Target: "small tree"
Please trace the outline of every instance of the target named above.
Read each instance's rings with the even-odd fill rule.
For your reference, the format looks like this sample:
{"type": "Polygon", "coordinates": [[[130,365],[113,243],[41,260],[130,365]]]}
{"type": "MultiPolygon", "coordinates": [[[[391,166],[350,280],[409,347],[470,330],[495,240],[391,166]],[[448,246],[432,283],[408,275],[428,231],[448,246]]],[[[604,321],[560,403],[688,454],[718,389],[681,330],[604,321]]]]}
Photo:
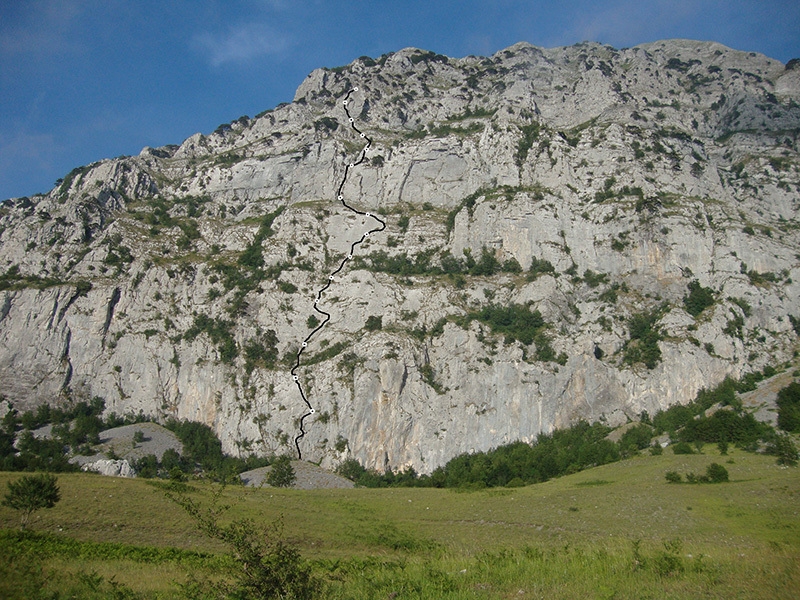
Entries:
{"type": "Polygon", "coordinates": [[[266,478],[266,483],[274,487],[290,487],[296,479],[296,476],[289,457],[284,455],[275,460],[272,464],[270,471],[266,478]]]}
{"type": "Polygon", "coordinates": [[[791,439],[788,435],[776,435],[774,439],[767,444],[766,453],[777,456],[777,463],[781,465],[791,466],[795,466],[800,458],[798,451],[791,439]]]}
{"type": "Polygon", "coordinates": [[[21,512],[21,529],[25,529],[32,513],[40,509],[53,507],[60,499],[60,493],[56,477],[50,474],[42,474],[30,476],[24,476],[15,481],[8,482],[8,491],[1,504],[21,512]]]}
{"type": "Polygon", "coordinates": [[[229,578],[218,580],[204,579],[191,575],[188,583],[183,587],[188,596],[194,598],[236,598],[242,600],[294,599],[302,600],[320,597],[321,582],[313,576],[310,566],[303,559],[298,550],[284,540],[282,521],[278,520],[269,527],[261,527],[251,520],[238,519],[228,524],[219,524],[220,515],[228,508],[217,505],[223,488],[214,494],[212,507],[204,509],[183,493],[167,493],[167,497],[182,507],[193,520],[198,529],[210,537],[219,540],[228,546],[235,566],[228,574],[229,578]]]}
{"type": "Polygon", "coordinates": [[[706,475],[707,481],[714,483],[729,482],[729,475],[727,469],[718,463],[711,463],[706,470],[706,475]]]}

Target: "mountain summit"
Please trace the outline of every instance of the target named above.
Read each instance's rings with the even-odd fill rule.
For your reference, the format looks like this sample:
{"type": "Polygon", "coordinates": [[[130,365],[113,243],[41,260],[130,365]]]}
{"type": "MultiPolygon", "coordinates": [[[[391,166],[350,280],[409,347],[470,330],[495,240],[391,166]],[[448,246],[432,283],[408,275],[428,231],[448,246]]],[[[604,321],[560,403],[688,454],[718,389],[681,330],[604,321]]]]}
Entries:
{"type": "Polygon", "coordinates": [[[229,453],[292,452],[299,418],[307,411],[289,372],[302,342],[320,323],[313,308],[317,293],[371,223],[341,205],[338,195],[358,211],[378,213],[388,226],[361,245],[318,302],[332,318],[305,347],[299,374],[316,413],[305,421],[303,457],[330,467],[350,457],[373,469],[405,467],[428,473],[457,454],[527,439],[582,419],[618,424],[693,398],[699,389],[793,359],[800,330],[800,160],[800,66],[702,41],[668,40],[621,50],[593,43],[544,50],[521,42],[490,57],[453,58],[414,48],[311,73],[298,89],[293,102],[168,146],[75,169],[45,195],[7,200],[0,209],[0,390],[16,408],[102,397],[109,411],[196,420],[213,426],[229,453]],[[355,165],[365,143],[349,123],[340,101],[355,88],[348,102],[355,124],[372,142],[367,158],[355,165]]]}

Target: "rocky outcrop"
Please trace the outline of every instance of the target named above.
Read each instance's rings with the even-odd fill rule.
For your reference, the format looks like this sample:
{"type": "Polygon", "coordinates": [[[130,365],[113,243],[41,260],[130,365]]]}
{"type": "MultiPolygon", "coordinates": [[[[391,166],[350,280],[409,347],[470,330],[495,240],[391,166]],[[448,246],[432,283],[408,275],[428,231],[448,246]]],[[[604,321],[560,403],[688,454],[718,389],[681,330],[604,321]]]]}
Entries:
{"type": "Polygon", "coordinates": [[[127,460],[120,460],[102,459],[97,461],[86,463],[81,466],[81,470],[96,472],[105,476],[126,477],[130,478],[136,476],[135,470],[130,465],[127,460]]]}
{"type": "Polygon", "coordinates": [[[0,210],[0,386],[16,408],[101,396],[109,411],[198,420],[215,428],[229,453],[291,452],[304,406],[288,373],[300,341],[309,335],[315,294],[370,223],[336,203],[337,186],[364,143],[350,128],[339,102],[352,87],[350,110],[373,143],[365,162],[351,169],[342,192],[350,206],[384,215],[388,228],[362,245],[321,301],[333,318],[303,353],[302,381],[317,412],[306,423],[303,458],[329,467],[348,457],[378,469],[410,466],[427,473],[458,453],[529,439],[582,418],[616,423],[684,401],[721,379],[793,360],[800,314],[798,256],[800,89],[796,73],[770,58],[703,42],[672,40],[621,50],[591,43],[547,50],[520,43],[489,57],[452,59],[413,48],[331,70],[317,69],[299,86],[293,102],[166,147],[75,169],[49,194],[5,201],[0,210]],[[527,306],[544,320],[535,337],[524,341],[502,329],[497,307],[527,306]],[[700,308],[684,302],[697,285],[712,298],[700,308]]]}

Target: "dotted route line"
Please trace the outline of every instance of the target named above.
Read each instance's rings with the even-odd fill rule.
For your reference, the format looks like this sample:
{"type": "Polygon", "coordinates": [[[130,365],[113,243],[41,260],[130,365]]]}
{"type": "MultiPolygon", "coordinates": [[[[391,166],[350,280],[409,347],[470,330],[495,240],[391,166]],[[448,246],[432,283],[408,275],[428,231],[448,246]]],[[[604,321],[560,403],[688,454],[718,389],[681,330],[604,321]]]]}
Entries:
{"type": "Polygon", "coordinates": [[[366,154],[373,141],[355,126],[355,120],[351,115],[348,108],[349,99],[353,93],[359,91],[359,87],[355,87],[348,91],[342,103],[351,127],[366,143],[360,153],[357,161],[345,165],[345,172],[337,192],[337,200],[346,208],[356,214],[371,218],[377,221],[380,225],[364,233],[361,238],[352,243],[349,254],[344,258],[338,268],[329,275],[327,283],[317,292],[313,305],[314,310],[319,314],[324,316],[324,320],[302,341],[297,355],[295,364],[291,370],[292,377],[308,410],[300,419],[299,426],[300,432],[295,439],[298,459],[302,459],[302,453],[300,447],[300,441],[305,435],[304,422],[306,418],[314,414],[315,410],[304,391],[297,372],[301,365],[301,357],[309,342],[319,331],[323,329],[331,318],[330,314],[319,307],[323,295],[333,283],[335,276],[343,270],[347,262],[353,258],[356,248],[366,240],[372,234],[383,231],[386,227],[386,222],[373,214],[359,210],[351,206],[344,200],[343,189],[346,183],[350,170],[366,161],[366,154]]]}

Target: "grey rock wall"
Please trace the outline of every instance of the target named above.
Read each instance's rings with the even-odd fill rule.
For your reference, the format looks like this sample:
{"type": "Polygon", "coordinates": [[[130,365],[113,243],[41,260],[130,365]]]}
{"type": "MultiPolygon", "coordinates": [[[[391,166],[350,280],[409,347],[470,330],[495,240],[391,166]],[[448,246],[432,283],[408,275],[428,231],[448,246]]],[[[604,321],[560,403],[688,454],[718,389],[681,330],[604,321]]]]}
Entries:
{"type": "Polygon", "coordinates": [[[0,210],[0,391],[18,409],[101,396],[109,411],[198,420],[215,428],[229,453],[291,452],[304,406],[288,373],[300,341],[307,336],[315,293],[370,224],[334,201],[345,168],[364,144],[348,126],[340,100],[355,85],[350,110],[373,143],[366,162],[352,170],[342,193],[350,204],[385,216],[387,231],[371,237],[325,295],[322,305],[333,317],[308,348],[300,375],[316,412],[307,422],[302,457],[330,467],[351,456],[372,469],[412,467],[427,473],[457,454],[526,439],[582,419],[618,422],[691,400],[700,388],[792,359],[798,343],[792,319],[799,316],[798,255],[800,88],[797,72],[772,59],[702,42],[671,40],[623,50],[592,44],[547,50],[520,43],[490,57],[447,58],[415,49],[308,75],[291,103],[169,146],[76,169],[48,194],[4,202],[0,210]],[[544,317],[555,360],[538,360],[538,345],[516,342],[465,316],[488,305],[528,304],[544,317]],[[660,360],[650,367],[625,360],[633,315],[658,310],[660,360]],[[478,260],[485,251],[501,264],[514,259],[524,272],[448,275],[441,273],[443,252],[465,261],[465,250],[478,260]],[[682,301],[692,280],[714,291],[714,304],[692,317],[682,301]],[[374,267],[378,252],[410,259],[390,273],[374,267]],[[528,276],[527,269],[548,260],[554,271],[528,276]],[[381,329],[365,328],[369,316],[381,316],[381,329]],[[427,273],[408,268],[427,259],[427,273]]]}

